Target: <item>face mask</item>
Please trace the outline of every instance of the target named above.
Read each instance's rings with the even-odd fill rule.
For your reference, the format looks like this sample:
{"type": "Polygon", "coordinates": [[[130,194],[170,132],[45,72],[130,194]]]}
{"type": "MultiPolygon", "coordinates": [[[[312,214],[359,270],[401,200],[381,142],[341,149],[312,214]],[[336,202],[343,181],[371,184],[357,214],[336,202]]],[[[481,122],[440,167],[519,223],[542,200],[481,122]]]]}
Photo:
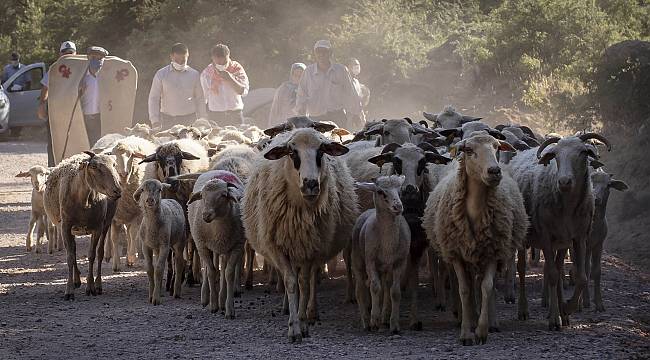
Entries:
{"type": "Polygon", "coordinates": [[[17,61],[11,61],[11,64],[14,68],[18,68],[19,66],[19,62],[17,61]]]}
{"type": "Polygon", "coordinates": [[[171,64],[174,69],[178,71],[183,71],[187,70],[188,66],[187,64],[179,64],[173,61],[172,60],[171,64]]]}
{"type": "Polygon", "coordinates": [[[217,70],[222,71],[226,71],[227,66],[228,68],[229,63],[228,61],[225,65],[215,64],[214,65],[217,70]]]}
{"type": "Polygon", "coordinates": [[[358,65],[353,65],[351,69],[351,71],[355,76],[360,74],[360,65],[356,64],[358,65]]]}
{"type": "Polygon", "coordinates": [[[96,72],[100,69],[103,64],[104,59],[103,58],[101,59],[90,59],[89,62],[89,68],[94,71],[96,72]]]}

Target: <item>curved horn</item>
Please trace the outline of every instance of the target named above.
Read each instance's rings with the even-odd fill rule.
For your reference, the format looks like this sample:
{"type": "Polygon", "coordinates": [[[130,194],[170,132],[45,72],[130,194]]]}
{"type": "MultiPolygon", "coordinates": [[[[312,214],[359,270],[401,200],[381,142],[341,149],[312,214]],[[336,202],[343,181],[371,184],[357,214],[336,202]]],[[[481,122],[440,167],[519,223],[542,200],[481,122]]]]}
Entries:
{"type": "Polygon", "coordinates": [[[386,145],[385,145],[381,153],[383,154],[389,152],[394,152],[395,150],[396,149],[401,147],[402,146],[396,143],[391,143],[386,145]]]}
{"type": "Polygon", "coordinates": [[[424,127],[427,128],[429,128],[429,123],[428,125],[427,121],[423,120],[420,120],[418,123],[424,127]]]}
{"type": "Polygon", "coordinates": [[[551,137],[547,139],[540,145],[540,146],[537,151],[537,158],[539,159],[540,157],[542,152],[548,145],[556,143],[562,139],[558,137],[551,137]]]}
{"type": "Polygon", "coordinates": [[[584,142],[590,139],[595,139],[605,144],[607,148],[607,151],[611,151],[612,146],[608,139],[603,136],[599,134],[593,133],[584,133],[586,134],[579,135],[579,138],[584,142]]]}

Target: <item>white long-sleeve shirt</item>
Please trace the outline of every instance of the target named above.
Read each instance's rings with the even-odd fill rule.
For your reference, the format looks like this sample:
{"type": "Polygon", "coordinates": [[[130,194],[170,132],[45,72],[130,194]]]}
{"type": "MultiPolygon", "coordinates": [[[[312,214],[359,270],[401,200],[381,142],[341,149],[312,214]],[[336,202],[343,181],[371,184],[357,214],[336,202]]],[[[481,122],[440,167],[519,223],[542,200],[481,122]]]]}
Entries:
{"type": "Polygon", "coordinates": [[[205,100],[203,90],[200,83],[200,75],[198,71],[190,67],[182,71],[175,70],[170,64],[158,70],[154,77],[150,91],[148,101],[149,118],[152,123],[160,123],[160,113],[172,116],[181,116],[196,113],[201,118],[207,118],[205,107],[205,100]]]}
{"type": "Polygon", "coordinates": [[[204,91],[209,110],[215,112],[239,110],[243,110],[243,103],[242,96],[245,96],[249,90],[249,81],[246,73],[243,67],[238,62],[231,60],[226,70],[245,87],[242,94],[237,93],[231,84],[226,80],[217,77],[217,71],[213,64],[209,64],[202,72],[200,77],[202,86],[204,91]]]}
{"type": "Polygon", "coordinates": [[[331,64],[330,68],[324,72],[318,69],[317,64],[308,65],[303,74],[297,92],[296,107],[295,111],[297,115],[320,116],[330,111],[345,110],[348,115],[359,115],[361,112],[361,101],[353,85],[351,76],[345,67],[340,64],[331,64]]]}

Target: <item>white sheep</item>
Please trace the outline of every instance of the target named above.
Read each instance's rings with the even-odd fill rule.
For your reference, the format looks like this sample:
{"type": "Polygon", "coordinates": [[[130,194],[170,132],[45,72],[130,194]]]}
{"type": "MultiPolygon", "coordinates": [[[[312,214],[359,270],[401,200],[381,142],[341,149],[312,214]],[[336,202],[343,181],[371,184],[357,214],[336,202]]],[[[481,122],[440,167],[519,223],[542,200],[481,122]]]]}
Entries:
{"type": "Polygon", "coordinates": [[[446,129],[457,128],[461,126],[466,122],[477,121],[483,119],[480,117],[476,117],[464,115],[460,114],[452,105],[447,105],[441,113],[435,114],[431,114],[423,111],[423,116],[428,120],[438,124],[446,129]]]}
{"type": "Polygon", "coordinates": [[[303,336],[309,336],[307,321],[315,321],[317,316],[315,288],[317,269],[341,251],[349,242],[349,236],[358,212],[353,180],[343,161],[337,158],[349,151],[345,146],[327,139],[313,128],[296,130],[278,135],[268,147],[256,164],[245,190],[243,206],[243,219],[247,238],[252,247],[273,263],[283,276],[289,311],[288,336],[291,341],[301,341],[303,336]],[[300,308],[298,308],[298,284],[300,288],[300,308]]]}
{"type": "Polygon", "coordinates": [[[474,306],[471,294],[475,276],[481,277],[481,298],[480,315],[476,329],[477,342],[486,343],[488,331],[497,328],[495,305],[494,278],[498,267],[508,263],[525,238],[528,224],[522,197],[516,184],[507,173],[501,171],[496,158],[497,150],[512,150],[511,146],[505,142],[500,141],[485,133],[475,133],[474,135],[456,144],[456,148],[462,153],[455,165],[456,170],[444,177],[429,196],[423,218],[423,226],[429,239],[444,260],[453,266],[458,282],[462,313],[460,340],[463,345],[471,345],[475,339],[471,329],[474,319],[474,306]]]}
{"type": "Polygon", "coordinates": [[[181,298],[181,287],[184,264],[183,251],[186,245],[186,224],[183,209],[175,199],[162,199],[162,190],[171,186],[154,179],[150,179],[143,182],[133,195],[133,199],[139,204],[143,215],[138,234],[143,243],[143,249],[146,265],[146,269],[149,280],[149,302],[155,305],[161,305],[162,279],[169,252],[173,249],[174,269],[175,274],[173,297],[181,298]]]}
{"type": "Polygon", "coordinates": [[[388,177],[383,176],[376,179],[374,183],[356,183],[359,188],[373,193],[375,207],[366,211],[360,215],[353,229],[352,242],[352,264],[356,281],[356,297],[358,302],[362,327],[366,330],[377,330],[381,324],[390,322],[390,331],[395,334],[400,333],[399,320],[399,310],[401,295],[401,282],[406,272],[410,249],[411,235],[408,223],[402,215],[403,207],[400,197],[400,189],[405,179],[403,175],[398,176],[393,175],[388,177]],[[368,289],[372,299],[371,310],[369,315],[368,289]]]}
{"type": "Polygon", "coordinates": [[[188,214],[190,230],[196,245],[204,268],[201,296],[201,303],[214,313],[220,309],[225,310],[225,317],[231,319],[235,317],[234,306],[235,276],[236,267],[240,266],[245,240],[239,202],[243,194],[243,184],[235,174],[225,171],[213,170],[205,173],[198,177],[194,186],[193,191],[188,203],[188,214]],[[223,266],[221,270],[221,281],[218,299],[217,298],[217,274],[219,270],[219,256],[223,256],[223,266]]]}
{"type": "Polygon", "coordinates": [[[27,171],[21,172],[15,177],[29,177],[32,185],[31,202],[31,211],[29,224],[26,241],[26,249],[28,252],[32,250],[32,244],[33,234],[36,229],[37,234],[35,250],[36,254],[41,252],[41,241],[44,234],[48,240],[48,252],[51,254],[56,246],[58,250],[63,250],[63,245],[54,232],[54,227],[49,220],[45,211],[43,197],[45,189],[45,183],[50,172],[47,168],[37,165],[32,167],[27,171]]]}

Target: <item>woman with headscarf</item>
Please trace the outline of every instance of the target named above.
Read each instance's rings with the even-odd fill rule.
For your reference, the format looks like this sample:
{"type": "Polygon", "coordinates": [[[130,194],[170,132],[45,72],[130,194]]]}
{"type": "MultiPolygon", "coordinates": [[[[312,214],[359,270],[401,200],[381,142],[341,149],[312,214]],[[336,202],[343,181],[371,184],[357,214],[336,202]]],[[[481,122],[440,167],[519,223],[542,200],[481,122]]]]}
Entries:
{"type": "Polygon", "coordinates": [[[296,104],[296,94],[301,77],[306,67],[306,65],[302,63],[294,63],[291,67],[289,80],[282,83],[276,90],[269,116],[267,127],[272,127],[281,123],[285,122],[287,118],[295,116],[294,108],[296,104]]]}

